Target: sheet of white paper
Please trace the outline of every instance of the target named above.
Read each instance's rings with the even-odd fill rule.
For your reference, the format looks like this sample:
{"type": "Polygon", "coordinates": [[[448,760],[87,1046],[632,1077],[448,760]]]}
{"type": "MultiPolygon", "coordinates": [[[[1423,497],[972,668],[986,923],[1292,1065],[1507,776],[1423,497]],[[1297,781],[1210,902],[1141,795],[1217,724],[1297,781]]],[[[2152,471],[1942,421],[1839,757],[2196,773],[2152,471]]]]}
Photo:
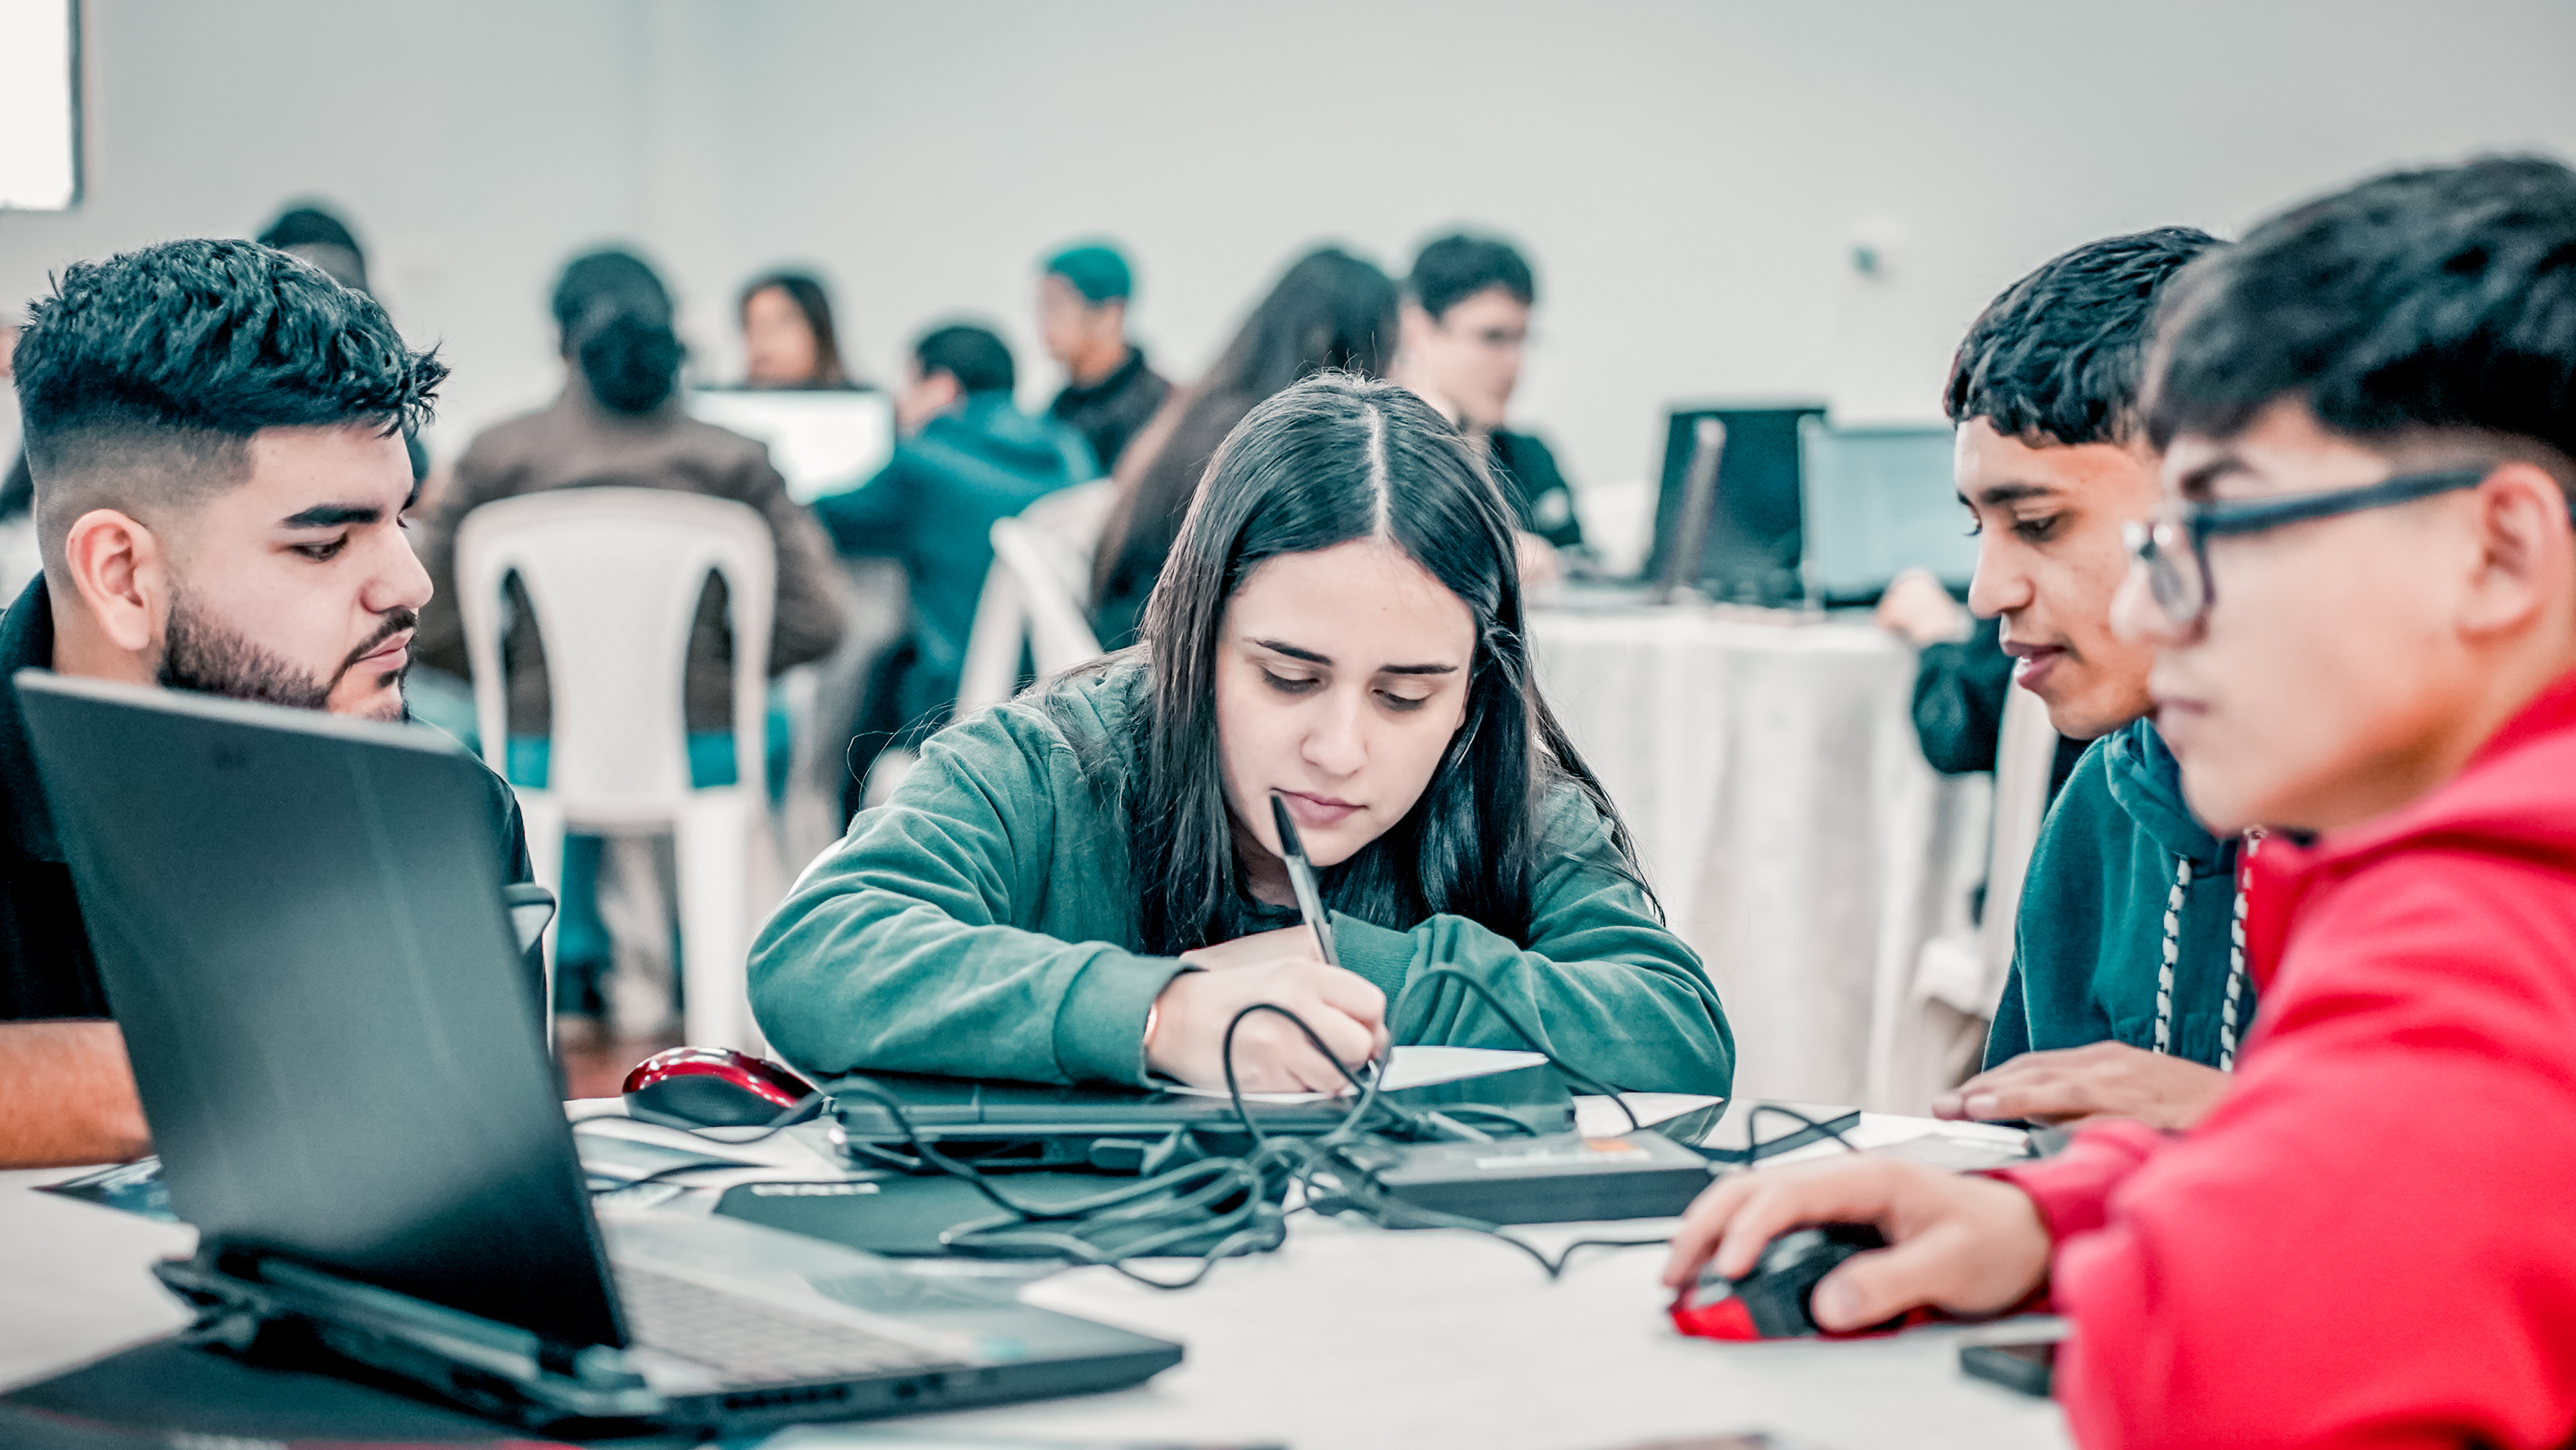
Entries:
{"type": "MultiPolygon", "coordinates": [[[[1406,1044],[1393,1049],[1383,1090],[1394,1091],[1466,1079],[1545,1063],[1545,1055],[1536,1052],[1406,1044]]],[[[1336,1093],[1245,1093],[1246,1103],[1301,1104],[1330,1100],[1336,1093]]],[[[1223,1098],[1228,1095],[1223,1087],[1208,1088],[1170,1084],[1168,1091],[1189,1095],[1223,1098]]]]}
{"type": "MultiPolygon", "coordinates": [[[[1657,1092],[1632,1092],[1619,1095],[1642,1127],[1647,1128],[1723,1100],[1713,1096],[1657,1092]]],[[[1616,1136],[1629,1131],[1628,1120],[1611,1098],[1598,1096],[1577,1096],[1574,1101],[1577,1131],[1587,1136],[1616,1136]]]]}
{"type": "Polygon", "coordinates": [[[1394,1048],[1382,1090],[1395,1091],[1470,1078],[1546,1063],[1547,1057],[1535,1051],[1496,1050],[1449,1046],[1411,1045],[1394,1048]]]}

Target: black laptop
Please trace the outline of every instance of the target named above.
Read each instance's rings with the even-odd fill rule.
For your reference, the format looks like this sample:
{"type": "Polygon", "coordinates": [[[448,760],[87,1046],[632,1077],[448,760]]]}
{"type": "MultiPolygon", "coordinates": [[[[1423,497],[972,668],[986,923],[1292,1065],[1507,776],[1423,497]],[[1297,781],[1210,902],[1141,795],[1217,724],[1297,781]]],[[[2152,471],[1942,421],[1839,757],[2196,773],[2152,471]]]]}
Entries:
{"type": "Polygon", "coordinates": [[[25,671],[15,681],[111,1003],[122,1026],[176,1212],[201,1230],[198,1255],[158,1271],[200,1310],[203,1336],[239,1344],[280,1325],[486,1413],[533,1425],[604,1420],[736,1433],[793,1421],[941,1409],[1128,1386],[1180,1361],[1180,1346],[1043,1311],[837,1246],[736,1222],[655,1214],[595,1218],[504,904],[495,797],[479,765],[432,731],[25,671]]]}

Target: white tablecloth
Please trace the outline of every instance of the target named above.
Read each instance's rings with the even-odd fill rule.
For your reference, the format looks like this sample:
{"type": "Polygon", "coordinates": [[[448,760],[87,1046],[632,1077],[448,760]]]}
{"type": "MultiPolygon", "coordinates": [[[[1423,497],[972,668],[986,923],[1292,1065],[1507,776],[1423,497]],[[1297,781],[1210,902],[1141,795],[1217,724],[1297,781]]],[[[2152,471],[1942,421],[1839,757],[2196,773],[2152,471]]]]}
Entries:
{"type": "Polygon", "coordinates": [[[1738,1094],[1923,1112],[1923,1102],[1892,1101],[1888,1059],[1907,1021],[1907,1000],[1922,943],[1965,918],[1969,893],[1983,873],[1991,786],[1988,776],[1942,777],[1923,759],[1909,718],[1914,652],[1866,622],[1678,606],[1609,612],[1537,611],[1530,622],[1537,672],[1552,706],[1624,815],[1674,930],[1704,958],[1738,1043],[1738,1094]]]}
{"type": "MultiPolygon", "coordinates": [[[[1222,1264],[1200,1288],[1168,1295],[1134,1285],[1101,1268],[1066,1272],[1030,1286],[1029,1302],[1185,1343],[1188,1359],[1139,1388],[902,1422],[967,1445],[981,1434],[1028,1443],[1277,1443],[1331,1450],[1630,1450],[1647,1442],[1768,1428],[1788,1444],[1851,1450],[2063,1450],[2069,1444],[2058,1408],[1963,1376],[1957,1365],[1962,1340],[2030,1336],[2032,1322],[1923,1330],[1879,1341],[1728,1344],[1683,1338],[1669,1326],[1659,1248],[1589,1249],[1554,1283],[1509,1247],[1453,1231],[1393,1231],[1301,1214],[1284,1251],[1222,1264]]],[[[70,1175],[59,1170],[0,1174],[0,1390],[181,1329],[188,1317],[147,1272],[153,1258],[189,1252],[194,1231],[31,1190],[70,1175]]],[[[1651,1238],[1670,1231],[1668,1219],[1524,1230],[1552,1251],[1574,1237],[1651,1238]]],[[[250,1445],[207,1435],[194,1444],[250,1445]]]]}

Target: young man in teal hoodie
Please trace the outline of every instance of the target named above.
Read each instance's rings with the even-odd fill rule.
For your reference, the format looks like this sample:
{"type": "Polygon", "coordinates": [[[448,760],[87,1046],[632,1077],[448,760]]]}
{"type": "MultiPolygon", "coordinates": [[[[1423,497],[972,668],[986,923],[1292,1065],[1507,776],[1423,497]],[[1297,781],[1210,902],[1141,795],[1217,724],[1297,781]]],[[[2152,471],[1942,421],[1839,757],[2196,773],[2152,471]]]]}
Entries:
{"type": "Polygon", "coordinates": [[[993,560],[990,528],[1048,494],[1093,476],[1088,445],[1054,420],[1027,416],[1014,405],[1015,366],[1007,344],[992,330],[966,323],[935,328],[916,343],[894,408],[900,439],[882,470],[859,487],[815,501],[814,513],[843,554],[896,556],[910,577],[910,619],[906,638],[879,662],[863,702],[845,784],[845,815],[853,813],[874,756],[893,741],[943,725],[954,703],[975,610],[993,560]]]}
{"type": "Polygon", "coordinates": [[[1933,1105],[1943,1117],[2052,1119],[2120,1114],[2175,1128],[2196,1120],[2221,1090],[2254,1003],[2233,941],[2238,842],[2213,838],[2183,805],[2176,765],[2147,717],[2150,649],[2114,636],[2109,607],[2127,566],[2121,527],[2151,514],[2157,499],[2157,458],[2141,427],[2137,397],[2144,343],[2163,283],[2217,242],[2198,230],[2166,228],[2094,242],[2050,261],[1996,298],[1962,342],[1947,390],[1947,412],[1958,428],[1955,478],[1982,538],[1970,605],[1980,617],[2001,617],[2003,651],[2015,657],[2015,683],[2042,698],[2060,735],[2094,742],[2074,768],[2042,828],[2020,900],[2015,959],[1987,1045],[1985,1072],[1933,1105]]]}

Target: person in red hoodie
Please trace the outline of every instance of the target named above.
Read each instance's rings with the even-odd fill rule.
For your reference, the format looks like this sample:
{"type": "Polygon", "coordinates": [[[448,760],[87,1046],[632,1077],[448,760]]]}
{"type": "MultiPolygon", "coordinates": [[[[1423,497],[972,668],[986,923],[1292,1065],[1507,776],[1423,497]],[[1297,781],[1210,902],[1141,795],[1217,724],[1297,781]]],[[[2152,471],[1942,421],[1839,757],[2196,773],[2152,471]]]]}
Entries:
{"type": "Polygon", "coordinates": [[[2576,1178],[2576,399],[2576,173],[2551,160],[2497,159],[2382,177],[2284,214],[2180,276],[2159,320],[2149,422],[2164,455],[2164,510],[2131,533],[2137,562],[2115,612],[2159,647],[2149,687],[2194,811],[2218,831],[2273,827],[2253,860],[2248,949],[2262,1002],[2235,1079],[2212,1113],[2186,1134],[2105,1121],[2050,1161],[1981,1177],[1866,1157],[1731,1176],[1702,1197],[1675,1238],[1668,1281],[1745,1273],[1765,1242],[1802,1222],[1869,1221],[1892,1247],[1854,1256],[1816,1286],[1813,1315],[1828,1330],[1855,1330],[1924,1304],[1967,1316],[2002,1312],[2042,1290],[2074,1326],[2058,1357],[2058,1395],[2085,1446],[2564,1446],[2576,1440],[2576,1255],[2563,1228],[2576,1178]]]}

